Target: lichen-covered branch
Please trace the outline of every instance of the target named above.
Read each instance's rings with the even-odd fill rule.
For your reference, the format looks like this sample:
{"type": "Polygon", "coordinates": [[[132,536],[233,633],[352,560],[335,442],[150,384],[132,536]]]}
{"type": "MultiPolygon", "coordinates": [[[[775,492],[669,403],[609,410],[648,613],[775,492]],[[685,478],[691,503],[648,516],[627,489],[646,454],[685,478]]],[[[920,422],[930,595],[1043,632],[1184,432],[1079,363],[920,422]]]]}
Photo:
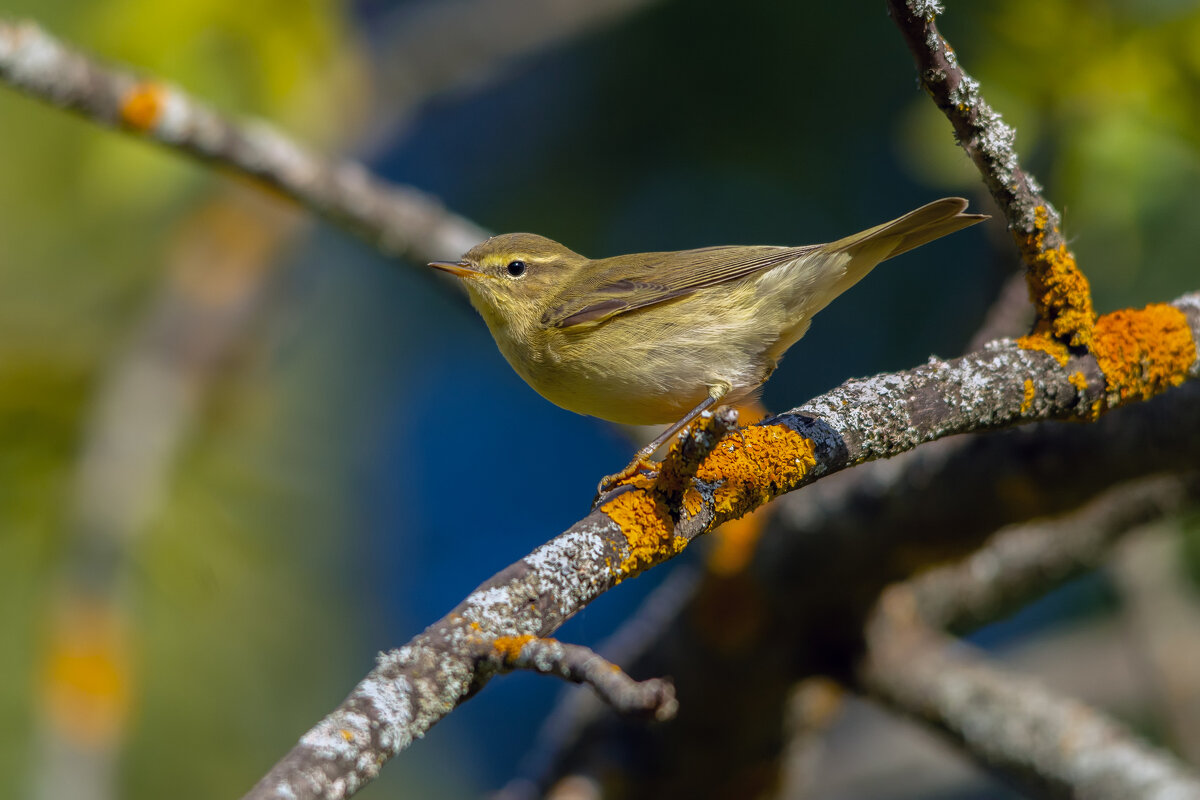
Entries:
{"type": "Polygon", "coordinates": [[[998,112],[983,99],[979,82],[963,71],[956,54],[937,29],[934,17],[941,12],[940,4],[926,0],[887,0],[888,8],[916,62],[921,84],[951,122],[958,142],[978,168],[988,188],[1003,213],[1027,267],[1027,282],[1038,316],[1037,333],[1046,340],[1041,347],[1091,346],[1094,315],[1089,283],[1080,270],[1061,232],[1059,214],[1042,195],[1039,183],[1021,167],[1015,148],[1016,131],[1005,123],[998,112]]]}
{"type": "Polygon", "coordinates": [[[632,679],[617,666],[586,647],[550,639],[527,635],[516,637],[503,637],[490,643],[487,658],[496,671],[528,670],[591,686],[600,697],[620,714],[646,716],[659,721],[666,721],[674,716],[678,708],[673,687],[669,681],[654,678],[639,682],[632,679]]]}
{"type": "Polygon", "coordinates": [[[1071,512],[1110,487],[1161,473],[1192,470],[1200,460],[1200,382],[1195,381],[1150,402],[1123,408],[1090,425],[1046,423],[1009,430],[999,435],[950,437],[888,460],[866,464],[829,477],[774,502],[771,524],[743,574],[706,576],[686,604],[649,602],[648,612],[672,614],[652,644],[637,655],[623,652],[620,662],[635,673],[672,675],[681,701],[681,713],[671,725],[649,731],[606,714],[593,703],[570,711],[524,773],[525,784],[544,788],[571,774],[599,777],[611,771],[614,743],[637,740],[637,782],[626,798],[721,795],[721,787],[744,787],[769,775],[768,760],[782,753],[781,712],[794,682],[814,673],[846,677],[860,649],[863,620],[885,585],[907,578],[919,566],[969,555],[999,528],[1071,512]],[[693,702],[712,695],[726,698],[721,704],[693,702]],[[752,671],[754,681],[738,680],[752,671]]]}
{"type": "MultiPolygon", "coordinates": [[[[472,641],[524,636],[547,637],[569,617],[609,588],[681,552],[697,536],[778,496],[854,464],[893,455],[939,437],[1045,419],[1088,419],[1093,403],[1104,393],[1091,356],[1074,356],[1065,366],[1049,355],[1002,341],[985,350],[951,361],[937,360],[905,372],[852,381],[794,410],[727,435],[701,463],[682,491],[679,508],[668,508],[652,477],[638,476],[576,525],[482,585],[452,612],[404,647],[381,655],[374,670],[336,710],[318,724],[253,790],[249,797],[346,797],[375,775],[383,762],[403,749],[491,677],[475,655],[472,641]]],[[[1174,304],[1189,336],[1200,335],[1200,295],[1188,295],[1174,304]]],[[[1190,359],[1173,364],[1180,381],[1200,374],[1194,351],[1190,359]]]]}
{"type": "Polygon", "coordinates": [[[94,122],[113,127],[252,178],[360,234],[386,253],[422,262],[465,251],[488,235],[469,221],[448,211],[434,198],[411,187],[389,184],[375,177],[357,163],[324,159],[261,121],[233,122],[174,86],[103,65],[59,41],[32,23],[18,23],[0,19],[0,79],[22,92],[81,115],[94,122]]]}

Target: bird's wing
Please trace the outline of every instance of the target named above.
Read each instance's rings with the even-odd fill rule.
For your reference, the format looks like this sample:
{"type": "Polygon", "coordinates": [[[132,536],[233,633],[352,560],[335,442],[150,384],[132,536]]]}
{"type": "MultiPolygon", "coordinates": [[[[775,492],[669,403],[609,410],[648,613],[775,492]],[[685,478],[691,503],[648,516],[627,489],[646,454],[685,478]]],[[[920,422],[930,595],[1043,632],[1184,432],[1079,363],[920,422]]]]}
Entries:
{"type": "Polygon", "coordinates": [[[812,245],[803,247],[739,246],[714,247],[685,251],[643,254],[599,261],[589,278],[564,288],[543,316],[542,323],[549,327],[564,328],[601,322],[614,316],[690,294],[700,289],[740,279],[794,260],[823,246],[812,245]]]}

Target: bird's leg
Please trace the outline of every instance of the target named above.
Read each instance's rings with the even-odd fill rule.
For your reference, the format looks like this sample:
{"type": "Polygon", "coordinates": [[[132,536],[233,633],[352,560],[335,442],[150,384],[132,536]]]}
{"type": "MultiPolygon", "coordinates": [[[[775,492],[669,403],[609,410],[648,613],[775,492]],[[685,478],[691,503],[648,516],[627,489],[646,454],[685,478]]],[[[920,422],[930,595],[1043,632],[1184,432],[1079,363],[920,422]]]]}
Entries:
{"type": "Polygon", "coordinates": [[[693,421],[699,415],[713,406],[732,388],[726,384],[719,384],[709,388],[709,395],[701,402],[652,441],[637,452],[630,463],[621,471],[603,478],[598,486],[597,497],[602,495],[620,483],[634,476],[641,468],[651,466],[650,457],[663,445],[693,421]]]}

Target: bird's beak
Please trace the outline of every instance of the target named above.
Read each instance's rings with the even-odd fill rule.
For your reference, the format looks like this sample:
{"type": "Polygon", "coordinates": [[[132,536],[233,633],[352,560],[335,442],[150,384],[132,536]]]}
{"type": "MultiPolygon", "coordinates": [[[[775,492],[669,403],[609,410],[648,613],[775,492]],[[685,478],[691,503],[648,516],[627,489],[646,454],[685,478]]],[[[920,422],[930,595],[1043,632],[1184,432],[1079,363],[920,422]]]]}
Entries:
{"type": "Polygon", "coordinates": [[[430,262],[428,266],[447,272],[461,278],[472,278],[481,277],[483,273],[473,268],[467,261],[451,262],[435,261],[437,262],[430,262]]]}

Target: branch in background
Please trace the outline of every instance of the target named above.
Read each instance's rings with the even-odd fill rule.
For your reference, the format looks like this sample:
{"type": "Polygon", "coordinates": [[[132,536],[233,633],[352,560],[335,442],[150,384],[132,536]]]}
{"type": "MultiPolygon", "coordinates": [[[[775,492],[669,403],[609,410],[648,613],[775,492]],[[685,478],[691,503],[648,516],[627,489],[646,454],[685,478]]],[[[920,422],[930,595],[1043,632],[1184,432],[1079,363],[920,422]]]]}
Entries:
{"type": "Polygon", "coordinates": [[[1095,317],[1088,281],[1081,272],[1060,231],[1060,216],[1044,197],[1036,180],[1022,169],[1014,146],[1016,133],[984,99],[978,82],[961,70],[956,53],[940,35],[933,18],[941,11],[939,3],[926,0],[888,0],[888,9],[915,60],[922,85],[950,121],[958,141],[979,170],[991,194],[1002,211],[1025,262],[1030,295],[1037,310],[1038,332],[1045,334],[1043,347],[1061,351],[1063,345],[1092,346],[1095,317]]]}
{"type": "Polygon", "coordinates": [[[1200,479],[1191,476],[1150,478],[1115,487],[1067,518],[1026,525],[997,535],[993,541],[958,564],[933,569],[911,580],[908,585],[919,615],[926,624],[945,630],[969,630],[1003,617],[1057,585],[1102,565],[1115,541],[1137,527],[1200,501],[1200,479]]]}
{"type": "Polygon", "coordinates": [[[479,85],[499,77],[517,60],[602,29],[656,4],[662,0],[429,0],[404,5],[386,21],[377,49],[379,81],[377,95],[385,100],[374,123],[373,141],[392,143],[398,132],[432,95],[479,85]]]}
{"type": "Polygon", "coordinates": [[[844,692],[841,686],[825,677],[810,677],[799,682],[789,697],[785,723],[787,742],[782,760],[778,800],[805,800],[818,796],[814,792],[814,777],[826,751],[826,733],[841,713],[844,692]]]}
{"type": "Polygon", "coordinates": [[[32,754],[33,798],[48,800],[77,796],[85,789],[95,799],[118,796],[116,768],[124,741],[127,717],[136,692],[131,642],[137,631],[126,596],[130,551],[136,547],[162,503],[173,466],[203,404],[207,388],[227,364],[230,351],[245,343],[247,331],[263,306],[275,254],[300,223],[300,215],[274,197],[233,183],[216,199],[192,215],[169,251],[166,283],[100,387],[83,438],[65,518],[62,574],[54,586],[52,624],[39,704],[35,706],[37,734],[32,754]],[[80,685],[77,670],[64,667],[85,652],[108,680],[80,685]]]}
{"type": "Polygon", "coordinates": [[[485,657],[492,669],[502,672],[528,670],[591,686],[606,703],[620,714],[648,717],[658,721],[666,721],[674,716],[678,708],[673,686],[667,681],[655,678],[639,682],[632,679],[617,666],[586,647],[527,635],[516,637],[503,637],[492,642],[485,657]]]}
{"type": "Polygon", "coordinates": [[[984,764],[1047,797],[1083,797],[1110,800],[1129,798],[1161,800],[1200,796],[1200,782],[1179,760],[1142,742],[1128,730],[1082,703],[1067,699],[1031,680],[1017,677],[984,662],[963,645],[933,631],[905,611],[892,612],[886,599],[868,630],[868,650],[859,675],[863,684],[875,697],[907,714],[924,720],[942,730],[984,764]]]}
{"type": "MultiPolygon", "coordinates": [[[[407,746],[487,680],[468,646],[472,639],[551,635],[566,619],[613,586],[680,553],[695,537],[780,495],[852,465],[902,452],[920,443],[955,433],[996,428],[1039,419],[1078,418],[1102,389],[1071,381],[1072,370],[1095,371],[1087,356],[1076,357],[1065,367],[1046,354],[999,342],[989,350],[947,362],[935,360],[914,370],[850,382],[800,408],[728,435],[701,465],[683,493],[680,508],[667,508],[648,479],[640,479],[559,536],[483,584],[447,616],[400,649],[381,654],[376,667],[337,710],[320,722],[251,792],[249,797],[346,797],[376,775],[381,764],[407,746]],[[1042,387],[1030,396],[1028,385],[1042,387]]],[[[1176,301],[1181,313],[1200,334],[1200,294],[1176,301]]],[[[1191,377],[1200,373],[1194,354],[1187,363],[1175,365],[1191,377]]]]}
{"type": "Polygon", "coordinates": [[[423,262],[461,253],[488,236],[486,231],[445,209],[437,200],[411,187],[385,183],[354,162],[325,160],[261,121],[237,123],[227,119],[176,88],[120,70],[106,67],[57,40],[33,24],[0,20],[0,79],[30,95],[104,125],[117,127],[201,160],[223,166],[274,189],[368,239],[384,253],[423,262]]]}
{"type": "Polygon", "coordinates": [[[1200,479],[1193,475],[1183,478],[1153,478],[1118,487],[1069,517],[1001,533],[987,546],[959,564],[937,569],[885,590],[866,625],[866,650],[856,676],[869,694],[904,713],[943,728],[972,755],[990,767],[1050,795],[1124,798],[1200,796],[1200,781],[1172,757],[1144,743],[1100,713],[1076,701],[1066,700],[1030,681],[1012,676],[967,653],[965,646],[935,632],[930,625],[968,628],[996,619],[1073,576],[1097,566],[1117,539],[1140,525],[1200,501],[1200,479]]]}
{"type": "Polygon", "coordinates": [[[1026,282],[1023,275],[1018,272],[1013,274],[1004,282],[989,308],[982,323],[966,345],[965,352],[971,352],[981,349],[990,341],[1003,338],[1014,338],[1029,330],[1034,320],[1034,309],[1029,300],[1026,282]]]}
{"type": "Polygon", "coordinates": [[[1139,532],[1122,543],[1110,565],[1121,600],[1125,637],[1136,657],[1142,683],[1150,688],[1150,706],[1162,721],[1166,736],[1172,747],[1194,765],[1200,765],[1200,675],[1195,667],[1200,661],[1200,605],[1195,586],[1186,573],[1188,554],[1182,550],[1181,522],[1173,526],[1160,526],[1139,532]]]}

